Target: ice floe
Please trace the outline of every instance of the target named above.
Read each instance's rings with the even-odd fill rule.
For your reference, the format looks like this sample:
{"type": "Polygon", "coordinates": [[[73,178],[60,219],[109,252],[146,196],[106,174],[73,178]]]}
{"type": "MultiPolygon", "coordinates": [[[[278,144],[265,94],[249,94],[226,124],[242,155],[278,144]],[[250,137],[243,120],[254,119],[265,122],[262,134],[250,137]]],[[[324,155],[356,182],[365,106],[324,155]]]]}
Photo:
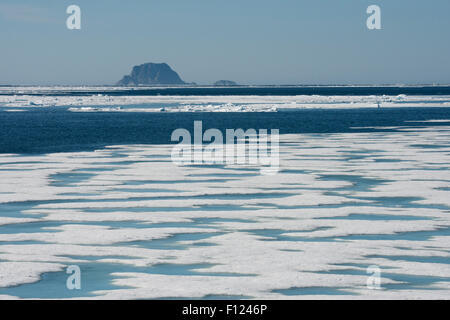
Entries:
{"type": "MultiPolygon", "coordinates": [[[[200,298],[209,296],[255,298],[327,298],[391,299],[446,298],[450,289],[450,172],[448,168],[450,162],[449,127],[433,127],[432,121],[425,130],[367,133],[293,134],[280,136],[280,172],[273,176],[262,176],[254,165],[177,166],[170,161],[171,145],[148,146],[144,145],[113,146],[92,152],[66,153],[25,156],[10,154],[0,154],[1,175],[0,187],[0,294],[6,298],[22,297],[21,290],[50,281],[43,274],[64,274],[67,266],[79,263],[85,276],[100,273],[108,280],[108,286],[95,286],[85,298],[200,298]],[[367,267],[376,264],[381,270],[381,290],[370,290],[366,287],[367,267]]],[[[65,293],[65,282],[55,283],[65,293]]]]}
{"type": "Polygon", "coordinates": [[[115,91],[123,90],[123,88],[108,88],[110,94],[89,94],[90,91],[100,90],[101,88],[90,87],[83,90],[84,95],[66,94],[67,92],[76,93],[76,88],[68,88],[66,93],[65,88],[13,88],[0,90],[0,105],[9,111],[18,110],[22,111],[35,108],[56,107],[67,107],[69,111],[76,112],[265,112],[288,111],[303,109],[342,109],[355,108],[430,107],[445,107],[450,106],[450,96],[441,95],[437,96],[409,96],[405,95],[389,96],[385,95],[373,96],[332,96],[310,95],[286,96],[165,96],[153,95],[149,96],[133,95],[114,95],[115,91]],[[52,94],[45,95],[45,91],[52,94]]]}

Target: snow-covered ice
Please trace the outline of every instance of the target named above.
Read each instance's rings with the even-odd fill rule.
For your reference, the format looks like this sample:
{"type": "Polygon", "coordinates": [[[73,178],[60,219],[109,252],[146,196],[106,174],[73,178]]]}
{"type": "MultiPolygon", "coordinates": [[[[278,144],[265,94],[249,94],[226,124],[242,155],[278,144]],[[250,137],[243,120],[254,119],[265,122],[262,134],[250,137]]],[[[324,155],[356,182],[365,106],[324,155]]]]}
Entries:
{"type": "MultiPolygon", "coordinates": [[[[11,154],[0,154],[0,293],[3,298],[21,297],[20,289],[36,292],[35,298],[42,297],[33,285],[46,284],[45,274],[65,274],[65,267],[75,264],[82,266],[82,277],[97,272],[104,273],[109,285],[105,287],[92,286],[91,298],[186,298],[212,296],[228,296],[252,298],[385,298],[389,299],[448,298],[450,290],[450,144],[450,126],[435,127],[431,121],[427,130],[406,130],[394,132],[315,134],[293,134],[280,136],[280,172],[273,176],[262,176],[254,165],[177,166],[170,161],[171,146],[139,145],[113,146],[92,152],[62,153],[26,156],[11,154]],[[368,290],[366,267],[378,265],[382,273],[381,290],[368,290]]],[[[230,98],[215,97],[217,103],[230,98]]],[[[299,103],[294,96],[288,103],[299,103]]],[[[67,290],[61,280],[60,291],[67,290]]]]}
{"type": "Polygon", "coordinates": [[[358,96],[333,96],[311,95],[283,96],[256,96],[252,95],[244,96],[191,96],[137,95],[113,94],[126,89],[118,87],[108,87],[106,92],[104,87],[88,87],[82,88],[70,87],[66,88],[56,87],[43,88],[39,87],[9,87],[0,88],[0,105],[12,112],[15,109],[19,111],[28,110],[34,108],[57,107],[68,107],[70,111],[77,112],[265,112],[288,111],[303,109],[345,109],[354,108],[431,107],[450,107],[450,96],[446,95],[430,96],[418,96],[398,95],[394,96],[382,95],[358,96]],[[67,92],[75,93],[82,90],[83,95],[66,94],[67,92]],[[93,93],[97,91],[106,93],[102,94],[93,93]],[[50,95],[40,95],[46,92],[50,95]]]}

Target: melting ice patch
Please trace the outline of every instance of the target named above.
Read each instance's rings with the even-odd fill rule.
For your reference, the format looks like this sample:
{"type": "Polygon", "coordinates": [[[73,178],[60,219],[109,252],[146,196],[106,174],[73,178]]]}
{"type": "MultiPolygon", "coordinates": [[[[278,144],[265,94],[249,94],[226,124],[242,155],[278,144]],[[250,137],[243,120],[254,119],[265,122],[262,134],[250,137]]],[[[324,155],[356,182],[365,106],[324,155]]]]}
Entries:
{"type": "Polygon", "coordinates": [[[4,298],[175,298],[232,297],[288,299],[309,298],[447,298],[450,290],[450,170],[450,127],[441,126],[392,132],[284,135],[280,137],[280,172],[274,176],[258,175],[259,168],[249,165],[175,166],[170,160],[171,146],[146,145],[115,146],[91,152],[23,156],[11,154],[0,154],[0,295],[4,298]],[[66,267],[74,264],[82,267],[83,291],[66,290],[66,267]],[[366,267],[376,264],[381,270],[381,290],[368,290],[366,267]]]}

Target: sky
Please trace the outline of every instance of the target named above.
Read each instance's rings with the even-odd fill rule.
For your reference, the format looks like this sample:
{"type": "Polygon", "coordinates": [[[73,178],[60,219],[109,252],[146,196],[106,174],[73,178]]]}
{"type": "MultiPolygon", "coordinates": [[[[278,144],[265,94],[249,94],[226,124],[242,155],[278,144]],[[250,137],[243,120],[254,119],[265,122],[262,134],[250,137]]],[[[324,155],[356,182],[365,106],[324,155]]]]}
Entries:
{"type": "Polygon", "coordinates": [[[450,84],[450,0],[444,0],[232,0],[43,0],[0,0],[0,85],[112,85],[131,71],[132,66],[148,62],[166,62],[187,82],[209,84],[222,79],[233,80],[241,84],[259,85],[264,84],[450,84]],[[67,7],[74,4],[81,8],[81,30],[70,30],[66,27],[67,7]],[[368,5],[378,5],[381,9],[381,30],[369,30],[365,23],[369,16],[366,12],[368,5]]]}

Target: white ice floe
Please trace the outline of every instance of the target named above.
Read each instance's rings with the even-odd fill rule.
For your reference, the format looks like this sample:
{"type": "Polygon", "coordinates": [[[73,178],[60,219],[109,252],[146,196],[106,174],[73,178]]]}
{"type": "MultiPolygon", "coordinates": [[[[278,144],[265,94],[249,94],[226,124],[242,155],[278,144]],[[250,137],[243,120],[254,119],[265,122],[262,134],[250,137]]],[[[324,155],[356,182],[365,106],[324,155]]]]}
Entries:
{"type": "Polygon", "coordinates": [[[45,272],[64,272],[65,267],[72,264],[89,265],[82,273],[101,272],[106,265],[115,270],[109,276],[115,291],[108,288],[93,291],[95,299],[230,296],[257,298],[360,298],[389,299],[446,298],[450,290],[450,170],[449,127],[431,127],[427,130],[368,133],[305,134],[281,135],[280,140],[280,172],[273,176],[262,176],[255,165],[193,166],[178,167],[170,161],[171,146],[113,146],[92,152],[68,153],[25,156],[10,154],[0,156],[1,175],[0,186],[0,285],[4,298],[15,298],[7,287],[39,281],[45,272]],[[376,264],[380,269],[382,290],[369,290],[366,286],[367,276],[366,267],[376,264]],[[184,271],[164,273],[162,266],[175,267],[184,271]],[[318,294],[310,293],[312,287],[318,294]]]}
{"type": "Polygon", "coordinates": [[[450,106],[450,96],[408,96],[404,95],[392,96],[381,95],[377,96],[331,96],[309,95],[287,96],[148,96],[132,95],[128,96],[118,95],[96,94],[80,96],[74,95],[26,95],[32,91],[19,90],[13,94],[6,94],[0,95],[0,106],[7,107],[9,112],[15,108],[19,110],[26,110],[30,108],[55,107],[55,106],[68,107],[71,112],[265,112],[286,111],[302,109],[340,109],[354,108],[431,107],[443,107],[450,106]]]}

